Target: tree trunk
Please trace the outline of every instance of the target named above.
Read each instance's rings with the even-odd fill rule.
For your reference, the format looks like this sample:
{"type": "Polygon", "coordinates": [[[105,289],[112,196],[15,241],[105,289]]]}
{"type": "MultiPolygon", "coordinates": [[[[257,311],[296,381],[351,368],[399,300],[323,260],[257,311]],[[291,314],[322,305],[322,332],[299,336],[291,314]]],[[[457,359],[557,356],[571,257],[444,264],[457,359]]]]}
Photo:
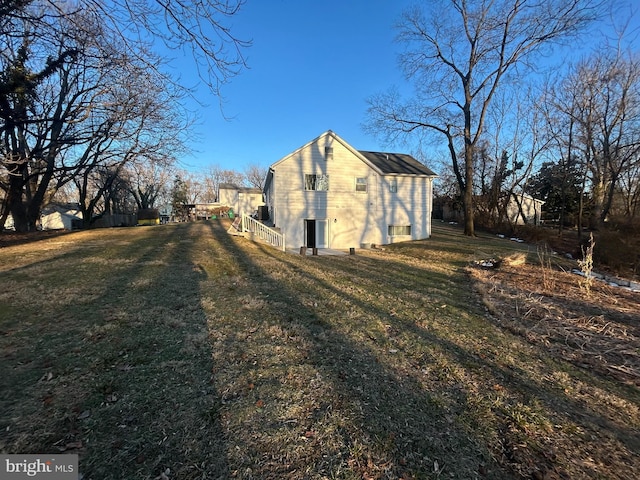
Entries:
{"type": "Polygon", "coordinates": [[[589,220],[589,225],[590,229],[597,230],[601,229],[603,221],[604,204],[606,187],[605,189],[604,179],[599,175],[594,175],[592,183],[592,208],[589,220]]]}
{"type": "Polygon", "coordinates": [[[465,187],[463,195],[464,211],[464,234],[468,236],[475,236],[474,221],[473,183],[474,167],[474,144],[471,137],[471,98],[469,90],[469,84],[467,81],[464,86],[466,101],[463,111],[464,115],[464,150],[465,172],[465,187]]]}
{"type": "Polygon", "coordinates": [[[464,234],[468,236],[475,236],[474,223],[473,185],[473,150],[470,144],[465,149],[465,177],[466,175],[465,187],[463,195],[464,215],[464,234]]]}
{"type": "Polygon", "coordinates": [[[31,225],[28,217],[28,213],[23,201],[23,196],[25,183],[24,179],[27,167],[26,163],[19,162],[9,172],[9,182],[6,200],[8,210],[12,216],[14,228],[17,232],[27,232],[35,228],[35,225],[31,225]]]}

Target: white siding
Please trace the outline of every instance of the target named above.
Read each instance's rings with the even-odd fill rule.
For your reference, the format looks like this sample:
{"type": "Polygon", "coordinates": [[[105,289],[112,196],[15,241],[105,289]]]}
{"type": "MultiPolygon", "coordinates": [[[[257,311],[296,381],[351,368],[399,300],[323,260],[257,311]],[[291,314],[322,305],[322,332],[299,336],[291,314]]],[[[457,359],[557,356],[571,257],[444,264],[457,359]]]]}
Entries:
{"type": "Polygon", "coordinates": [[[240,191],[238,194],[238,201],[234,210],[238,215],[245,213],[249,215],[253,215],[257,210],[259,206],[264,205],[264,201],[262,199],[262,194],[246,191],[248,192],[244,192],[240,191]]]}
{"type": "Polygon", "coordinates": [[[251,215],[255,213],[259,206],[266,204],[262,199],[262,194],[258,191],[246,189],[240,189],[220,188],[219,193],[219,204],[232,208],[237,215],[244,213],[251,215]]]}
{"type": "Polygon", "coordinates": [[[382,243],[392,243],[397,241],[423,239],[431,236],[432,190],[432,179],[419,176],[387,176],[383,178],[380,199],[381,207],[384,212],[384,225],[381,225],[385,238],[382,243]],[[411,237],[388,237],[388,225],[411,225],[411,237]],[[390,182],[395,177],[397,184],[397,193],[390,192],[390,182]]]}
{"type": "Polygon", "coordinates": [[[218,203],[224,206],[234,208],[234,210],[236,206],[238,201],[238,193],[237,189],[221,188],[219,190],[219,196],[218,203]]]}
{"type": "MultiPolygon", "coordinates": [[[[518,199],[522,207],[522,212],[526,218],[527,223],[536,225],[540,222],[542,206],[545,202],[534,198],[528,195],[514,194],[518,199]]],[[[511,223],[520,224],[524,224],[525,222],[518,207],[518,204],[514,198],[511,198],[507,206],[507,214],[511,223]]]]}
{"type": "Polygon", "coordinates": [[[390,193],[389,188],[390,177],[380,175],[367,164],[361,157],[330,134],[326,134],[273,165],[273,180],[267,191],[267,202],[272,220],[285,233],[287,245],[294,247],[306,245],[305,220],[328,220],[328,247],[335,248],[359,247],[363,244],[385,244],[395,241],[426,238],[430,236],[431,200],[431,178],[418,176],[397,176],[398,193],[390,193]],[[329,191],[305,191],[305,174],[329,175],[329,191]],[[388,225],[412,225],[412,237],[388,237],[388,225]],[[356,191],[356,178],[367,178],[367,192],[356,191]],[[333,147],[333,159],[325,160],[325,147],[333,147]]]}

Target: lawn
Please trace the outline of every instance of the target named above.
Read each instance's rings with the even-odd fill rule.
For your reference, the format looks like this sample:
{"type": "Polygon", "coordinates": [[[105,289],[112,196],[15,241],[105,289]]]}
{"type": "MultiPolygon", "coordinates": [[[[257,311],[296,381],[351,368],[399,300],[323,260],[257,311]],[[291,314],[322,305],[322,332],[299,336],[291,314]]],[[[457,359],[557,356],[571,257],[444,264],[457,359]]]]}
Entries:
{"type": "Polygon", "coordinates": [[[491,237],[465,238],[455,228],[438,224],[431,239],[372,250],[357,250],[357,255],[302,257],[226,234],[227,222],[212,222],[78,232],[0,248],[0,453],[79,453],[82,479],[368,479],[635,478],[640,470],[640,325],[640,295],[596,284],[589,295],[580,288],[578,277],[554,269],[535,248],[491,237]],[[528,251],[528,263],[487,270],[476,267],[475,260],[515,256],[528,251]]]}

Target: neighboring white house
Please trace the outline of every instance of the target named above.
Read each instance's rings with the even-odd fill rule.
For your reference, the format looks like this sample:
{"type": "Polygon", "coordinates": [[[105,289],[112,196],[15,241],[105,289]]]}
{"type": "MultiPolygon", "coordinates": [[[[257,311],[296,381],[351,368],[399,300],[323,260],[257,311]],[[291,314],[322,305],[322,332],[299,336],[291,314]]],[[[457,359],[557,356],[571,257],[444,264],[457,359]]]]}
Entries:
{"type": "Polygon", "coordinates": [[[244,213],[248,215],[252,215],[257,212],[258,208],[264,205],[262,190],[258,188],[242,187],[228,183],[220,183],[218,198],[220,204],[231,208],[236,215],[240,215],[244,213]]]}
{"type": "MultiPolygon", "coordinates": [[[[45,230],[69,230],[81,228],[83,221],[81,210],[77,205],[71,204],[52,204],[43,209],[40,218],[38,229],[45,230]]],[[[5,230],[14,230],[15,228],[12,216],[9,214],[5,222],[5,230]]]]}
{"type": "Polygon", "coordinates": [[[264,193],[271,222],[286,235],[286,245],[341,249],[429,238],[431,234],[432,186],[436,174],[409,155],[404,154],[358,151],[333,132],[328,131],[271,165],[265,182],[264,193]]]}
{"type": "Polygon", "coordinates": [[[81,227],[83,222],[81,210],[72,208],[67,209],[62,207],[54,207],[54,208],[43,211],[41,218],[41,226],[42,230],[54,230],[59,229],[70,230],[81,227]]]}
{"type": "Polygon", "coordinates": [[[511,223],[521,225],[526,223],[532,225],[539,225],[541,220],[542,206],[544,205],[545,201],[533,197],[524,193],[512,193],[511,197],[507,206],[507,214],[511,223]]]}

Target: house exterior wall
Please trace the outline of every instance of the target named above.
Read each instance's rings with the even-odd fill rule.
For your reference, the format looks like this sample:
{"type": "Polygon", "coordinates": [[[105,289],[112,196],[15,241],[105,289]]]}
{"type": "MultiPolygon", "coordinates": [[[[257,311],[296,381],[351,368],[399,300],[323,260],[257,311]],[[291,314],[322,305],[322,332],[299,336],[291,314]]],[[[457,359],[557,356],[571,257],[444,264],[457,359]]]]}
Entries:
{"type": "Polygon", "coordinates": [[[43,230],[51,230],[62,229],[71,230],[71,218],[63,216],[60,212],[53,212],[46,215],[42,215],[41,220],[41,226],[43,230]]]}
{"type": "Polygon", "coordinates": [[[80,211],[76,210],[69,210],[65,212],[54,211],[41,215],[41,228],[44,230],[55,230],[59,229],[72,230],[75,222],[82,222],[82,216],[80,211]]]}
{"type": "Polygon", "coordinates": [[[235,214],[239,215],[245,213],[249,215],[253,215],[257,211],[258,207],[265,204],[262,197],[262,193],[259,189],[243,188],[237,187],[233,189],[229,188],[219,188],[219,204],[232,208],[235,214]]]}
{"type": "Polygon", "coordinates": [[[251,191],[242,191],[238,192],[238,199],[236,207],[234,210],[239,214],[246,213],[244,214],[253,215],[257,211],[259,206],[264,205],[264,202],[262,197],[262,193],[259,191],[249,190],[251,191]]]}
{"type": "MultiPolygon", "coordinates": [[[[518,199],[522,206],[522,212],[524,215],[528,224],[538,225],[540,223],[542,206],[545,203],[528,195],[517,195],[518,199]]],[[[515,199],[511,198],[507,207],[507,214],[511,223],[521,225],[525,223],[523,219],[515,199]]]]}
{"type": "Polygon", "coordinates": [[[238,201],[238,192],[237,188],[232,189],[230,188],[219,188],[218,201],[221,205],[233,208],[234,212],[238,201]]]}
{"type": "Polygon", "coordinates": [[[305,219],[323,223],[319,228],[326,229],[326,241],[316,245],[320,248],[343,248],[358,247],[368,244],[385,244],[401,241],[429,238],[431,232],[432,178],[414,175],[381,175],[351,149],[331,135],[324,135],[272,166],[273,178],[266,190],[266,198],[271,220],[286,236],[287,244],[294,247],[307,245],[305,219]],[[306,174],[329,175],[329,191],[305,191],[305,178],[306,174]],[[389,225],[403,226],[411,225],[411,235],[389,236],[389,225]],[[366,192],[356,190],[356,178],[366,178],[366,192]],[[325,158],[325,147],[333,148],[332,158],[325,158]],[[398,190],[392,193],[390,186],[395,181],[398,190]]]}

